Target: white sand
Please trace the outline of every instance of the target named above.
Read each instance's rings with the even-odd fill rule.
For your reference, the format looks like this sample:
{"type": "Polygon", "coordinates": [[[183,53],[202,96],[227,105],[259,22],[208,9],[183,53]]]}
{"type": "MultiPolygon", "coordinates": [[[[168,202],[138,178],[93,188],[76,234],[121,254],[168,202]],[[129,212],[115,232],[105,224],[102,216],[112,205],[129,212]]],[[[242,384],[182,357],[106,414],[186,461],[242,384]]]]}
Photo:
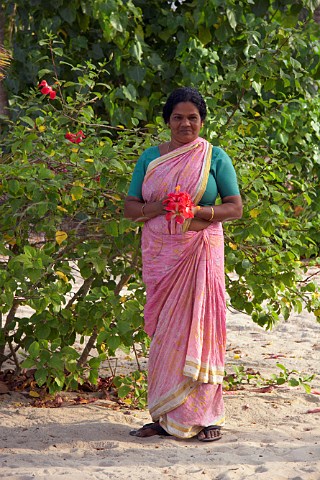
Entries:
{"type": "Polygon", "coordinates": [[[159,479],[163,478],[174,479],[243,479],[256,478],[270,480],[306,479],[315,480],[320,478],[319,449],[320,428],[315,418],[303,417],[308,402],[288,395],[279,398],[271,397],[280,407],[274,412],[271,399],[253,398],[240,399],[227,404],[230,411],[229,425],[222,440],[212,443],[201,443],[195,440],[185,441],[154,437],[148,441],[128,436],[131,425],[147,419],[145,414],[134,417],[109,412],[98,406],[45,410],[6,408],[0,409],[4,419],[1,435],[5,447],[1,451],[1,479],[8,479],[73,479],[159,479]],[[254,413],[242,415],[242,406],[245,402],[249,403],[254,413]]]}
{"type": "MultiPolygon", "coordinates": [[[[286,385],[266,393],[259,392],[256,387],[248,387],[243,391],[225,395],[227,421],[222,439],[217,442],[203,443],[193,439],[183,441],[168,437],[154,437],[147,439],[140,439],[129,435],[130,430],[150,421],[148,413],[139,411],[117,411],[112,409],[110,402],[100,400],[92,404],[51,409],[41,409],[30,406],[30,401],[20,393],[0,394],[0,480],[22,480],[41,479],[56,480],[145,479],[246,480],[250,479],[267,480],[320,480],[320,413],[305,413],[320,406],[320,394],[306,394],[302,387],[290,388],[286,385]]],[[[279,362],[304,374],[317,374],[311,389],[320,391],[320,326],[311,315],[304,311],[298,315],[293,315],[288,322],[281,323],[271,332],[266,332],[244,315],[228,313],[228,331],[227,372],[232,372],[232,365],[237,364],[252,368],[266,378],[270,378],[270,373],[280,373],[275,363],[279,362]]]]}

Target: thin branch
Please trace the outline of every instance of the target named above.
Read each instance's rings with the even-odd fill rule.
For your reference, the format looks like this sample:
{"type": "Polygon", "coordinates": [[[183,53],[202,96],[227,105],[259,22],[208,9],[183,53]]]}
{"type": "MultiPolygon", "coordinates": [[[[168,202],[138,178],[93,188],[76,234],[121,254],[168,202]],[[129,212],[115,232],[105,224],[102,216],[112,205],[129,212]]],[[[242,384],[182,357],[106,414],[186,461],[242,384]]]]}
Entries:
{"type": "Polygon", "coordinates": [[[137,365],[139,371],[141,372],[141,368],[138,357],[135,345],[133,342],[133,350],[134,352],[137,365]]]}
{"type": "Polygon", "coordinates": [[[15,373],[18,374],[21,370],[20,364],[16,354],[16,352],[19,347],[19,346],[15,349],[13,348],[12,341],[9,341],[8,344],[9,344],[9,348],[11,352],[11,354],[14,360],[14,363],[16,367],[15,373]]]}
{"type": "MultiPolygon", "coordinates": [[[[2,365],[2,364],[13,357],[16,358],[15,353],[16,352],[18,351],[21,346],[20,343],[12,350],[11,349],[12,345],[9,345],[11,352],[7,354],[1,353],[0,354],[0,370],[2,365]]],[[[17,366],[16,360],[15,363],[17,366]]],[[[9,342],[7,343],[9,344],[9,342]]]]}
{"type": "Polygon", "coordinates": [[[88,341],[77,363],[78,368],[79,367],[82,367],[86,361],[90,352],[93,347],[98,335],[98,330],[96,325],[93,329],[93,332],[88,341]]]}
{"type": "Polygon", "coordinates": [[[55,73],[55,77],[57,82],[60,95],[61,99],[63,105],[65,105],[65,100],[62,94],[62,92],[59,80],[58,79],[58,73],[55,61],[53,50],[52,43],[50,42],[49,46],[53,68],[55,73]]]}
{"type": "MultiPolygon", "coordinates": [[[[128,282],[133,274],[129,273],[127,274],[123,274],[120,279],[114,291],[114,293],[117,297],[118,296],[123,288],[128,282]]],[[[134,256],[131,261],[130,270],[132,270],[132,272],[137,265],[139,257],[138,252],[139,251],[136,251],[134,256]]]]}
{"type": "Polygon", "coordinates": [[[115,366],[113,370],[113,368],[110,361],[110,357],[108,355],[107,359],[109,368],[111,372],[113,378],[114,376],[115,378],[117,366],[117,358],[115,358],[115,366]]]}
{"type": "Polygon", "coordinates": [[[94,276],[91,276],[84,280],[84,281],[80,288],[77,291],[69,301],[66,306],[65,308],[67,309],[71,309],[70,308],[77,299],[82,296],[85,296],[88,292],[90,288],[92,283],[95,278],[94,276]]]}
{"type": "Polygon", "coordinates": [[[305,283],[307,282],[314,277],[320,274],[320,270],[316,271],[316,272],[311,274],[303,280],[298,281],[298,283],[305,283]]]}
{"type": "Polygon", "coordinates": [[[254,178],[252,178],[251,182],[246,185],[244,189],[244,191],[246,191],[250,189],[251,185],[253,185],[257,178],[260,178],[262,174],[266,169],[268,165],[272,164],[273,160],[273,158],[269,157],[265,157],[265,161],[266,160],[262,167],[254,178]]]}
{"type": "Polygon", "coordinates": [[[225,122],[225,126],[228,126],[230,123],[237,110],[239,109],[241,101],[243,98],[246,92],[246,89],[244,88],[242,88],[241,94],[237,103],[233,108],[232,112],[228,118],[226,124],[225,122]]]}
{"type": "MultiPolygon", "coordinates": [[[[4,325],[3,330],[5,337],[6,337],[10,323],[14,320],[15,316],[16,313],[20,305],[20,301],[14,298],[12,306],[8,314],[4,325]]],[[[0,345],[0,356],[4,355],[5,345],[4,343],[1,347],[0,345]]]]}

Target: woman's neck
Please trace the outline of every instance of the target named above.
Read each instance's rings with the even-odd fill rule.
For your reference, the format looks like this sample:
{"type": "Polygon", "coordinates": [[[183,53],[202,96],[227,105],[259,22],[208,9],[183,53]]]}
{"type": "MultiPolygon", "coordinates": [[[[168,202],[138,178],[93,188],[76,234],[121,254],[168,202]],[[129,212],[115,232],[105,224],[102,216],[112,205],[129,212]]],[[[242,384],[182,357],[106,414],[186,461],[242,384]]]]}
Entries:
{"type": "Polygon", "coordinates": [[[178,140],[172,139],[168,142],[167,147],[167,153],[181,147],[191,143],[198,139],[194,139],[193,141],[185,143],[177,141],[178,140]]]}

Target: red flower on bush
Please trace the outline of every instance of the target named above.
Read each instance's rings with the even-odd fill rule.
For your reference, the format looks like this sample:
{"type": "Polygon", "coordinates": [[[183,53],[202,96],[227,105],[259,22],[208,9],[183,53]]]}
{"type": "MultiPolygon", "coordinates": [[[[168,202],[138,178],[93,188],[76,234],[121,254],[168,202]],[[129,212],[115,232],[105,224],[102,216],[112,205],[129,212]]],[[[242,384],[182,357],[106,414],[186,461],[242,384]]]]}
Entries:
{"type": "Polygon", "coordinates": [[[182,224],[186,219],[195,217],[192,210],[195,205],[192,200],[190,195],[186,192],[180,192],[180,186],[177,186],[174,193],[169,193],[166,199],[162,202],[168,212],[165,217],[167,221],[175,219],[176,223],[182,224]]]}
{"type": "Polygon", "coordinates": [[[82,142],[85,137],[85,136],[82,130],[81,130],[74,134],[73,134],[69,132],[65,134],[65,138],[71,142],[74,143],[78,144],[82,142]]]}
{"type": "Polygon", "coordinates": [[[45,80],[42,80],[39,86],[41,93],[45,95],[49,95],[50,99],[54,99],[56,96],[56,92],[49,86],[45,80]]]}

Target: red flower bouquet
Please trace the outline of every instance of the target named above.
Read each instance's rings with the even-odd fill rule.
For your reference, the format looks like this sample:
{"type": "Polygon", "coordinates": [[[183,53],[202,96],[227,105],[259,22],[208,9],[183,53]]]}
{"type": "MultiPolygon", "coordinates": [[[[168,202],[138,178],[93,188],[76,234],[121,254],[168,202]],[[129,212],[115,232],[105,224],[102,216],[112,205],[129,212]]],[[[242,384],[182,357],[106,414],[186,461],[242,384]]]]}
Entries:
{"type": "Polygon", "coordinates": [[[192,210],[195,206],[189,194],[185,192],[180,192],[180,186],[177,186],[174,193],[169,193],[166,199],[162,202],[168,212],[165,216],[166,220],[170,222],[173,218],[176,223],[183,224],[185,220],[194,217],[193,210],[192,210]]]}

